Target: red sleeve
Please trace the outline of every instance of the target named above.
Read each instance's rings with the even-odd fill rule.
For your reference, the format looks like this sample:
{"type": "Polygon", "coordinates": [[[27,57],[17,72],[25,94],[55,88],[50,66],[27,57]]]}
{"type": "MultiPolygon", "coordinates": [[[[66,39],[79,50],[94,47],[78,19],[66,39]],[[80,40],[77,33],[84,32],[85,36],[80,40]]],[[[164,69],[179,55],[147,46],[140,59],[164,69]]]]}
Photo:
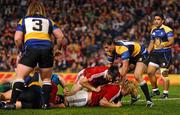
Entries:
{"type": "Polygon", "coordinates": [[[107,70],[108,68],[107,66],[95,66],[95,67],[87,68],[85,69],[85,71],[84,71],[84,75],[86,78],[91,81],[93,78],[97,78],[98,76],[102,76],[104,74],[105,70],[107,70]],[[92,79],[90,80],[90,79],[92,79]]]}
{"type": "Polygon", "coordinates": [[[105,93],[104,98],[105,98],[109,101],[110,101],[114,100],[118,95],[119,97],[120,91],[120,87],[117,85],[109,85],[109,87],[107,87],[106,91],[106,95],[105,93]]]}

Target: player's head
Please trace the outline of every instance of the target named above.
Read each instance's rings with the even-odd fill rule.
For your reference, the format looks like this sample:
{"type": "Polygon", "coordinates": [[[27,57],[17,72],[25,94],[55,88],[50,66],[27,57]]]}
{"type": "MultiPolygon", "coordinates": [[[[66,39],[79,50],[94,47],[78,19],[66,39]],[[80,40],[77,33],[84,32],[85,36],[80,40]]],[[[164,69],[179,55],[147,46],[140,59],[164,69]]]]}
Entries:
{"type": "Polygon", "coordinates": [[[138,90],[137,85],[134,81],[128,80],[124,80],[124,82],[123,80],[121,84],[122,88],[121,93],[123,96],[130,95],[128,94],[136,96],[138,95],[138,90]]]}
{"type": "Polygon", "coordinates": [[[114,45],[114,41],[111,39],[105,39],[103,42],[103,47],[106,53],[110,53],[114,51],[115,46],[114,45]]]}
{"type": "Polygon", "coordinates": [[[32,2],[29,6],[27,12],[26,16],[27,15],[28,16],[39,15],[46,16],[45,8],[43,4],[44,3],[42,3],[38,1],[34,1],[36,2],[32,2]]]}
{"type": "Polygon", "coordinates": [[[119,79],[120,77],[119,69],[118,66],[112,65],[114,66],[109,67],[108,71],[107,72],[106,79],[113,82],[119,79]]]}
{"type": "Polygon", "coordinates": [[[154,26],[159,27],[164,23],[164,17],[162,13],[157,13],[154,15],[153,22],[154,26]]]}

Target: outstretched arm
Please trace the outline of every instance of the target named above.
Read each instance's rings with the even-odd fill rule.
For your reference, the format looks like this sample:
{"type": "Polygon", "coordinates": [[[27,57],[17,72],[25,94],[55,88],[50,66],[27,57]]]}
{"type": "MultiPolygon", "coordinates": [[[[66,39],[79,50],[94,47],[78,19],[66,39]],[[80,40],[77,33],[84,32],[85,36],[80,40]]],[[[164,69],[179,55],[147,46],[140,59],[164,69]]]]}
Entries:
{"type": "Polygon", "coordinates": [[[64,90],[63,91],[64,93],[69,92],[69,88],[68,90],[67,84],[63,78],[59,76],[58,75],[60,83],[60,84],[64,90]]]}
{"type": "Polygon", "coordinates": [[[122,105],[122,103],[121,102],[115,103],[109,102],[106,98],[102,98],[99,103],[100,106],[107,107],[121,107],[122,105]]]}
{"type": "Polygon", "coordinates": [[[84,78],[80,80],[80,85],[81,85],[91,91],[98,92],[101,90],[100,87],[94,88],[96,87],[94,87],[89,83],[87,78],[85,76],[84,78]]]}

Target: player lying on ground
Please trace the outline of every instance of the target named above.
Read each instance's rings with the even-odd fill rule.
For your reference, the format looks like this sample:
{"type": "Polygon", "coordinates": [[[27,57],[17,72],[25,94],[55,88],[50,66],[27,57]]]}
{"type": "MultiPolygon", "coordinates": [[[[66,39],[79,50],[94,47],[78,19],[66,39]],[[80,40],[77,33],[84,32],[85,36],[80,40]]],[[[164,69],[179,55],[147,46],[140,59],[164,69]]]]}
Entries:
{"type": "MultiPolygon", "coordinates": [[[[22,108],[41,108],[41,101],[42,89],[42,85],[39,81],[39,77],[38,73],[35,72],[33,76],[34,77],[28,76],[26,77],[24,86],[25,86],[22,92],[18,97],[18,101],[16,101],[16,104],[12,104],[12,105],[13,106],[8,109],[22,108]]],[[[1,96],[0,101],[1,99],[0,107],[3,108],[7,109],[9,108],[5,106],[7,101],[8,103],[11,98],[12,93],[12,89],[10,89],[10,90],[3,93],[1,93],[1,96]],[[2,102],[3,101],[4,101],[6,102],[2,102]]]]}
{"type": "Polygon", "coordinates": [[[58,95],[56,96],[60,96],[59,97],[57,101],[60,104],[62,104],[62,101],[65,105],[66,106],[73,107],[73,106],[77,107],[88,106],[92,107],[93,106],[113,107],[121,107],[122,105],[119,98],[120,95],[126,96],[127,95],[138,95],[137,90],[137,86],[133,81],[129,81],[127,80],[122,84],[116,83],[108,84],[101,86],[101,90],[99,92],[91,91],[89,92],[85,90],[81,90],[79,91],[75,94],[71,96],[65,96],[63,100],[62,98],[64,97],[58,95]],[[63,101],[64,99],[64,103],[63,101]]]}
{"type": "Polygon", "coordinates": [[[118,81],[116,80],[120,79],[120,75],[118,69],[118,67],[116,66],[106,67],[108,66],[96,66],[94,67],[86,68],[80,71],[77,76],[75,83],[72,88],[70,92],[65,92],[65,95],[70,96],[70,95],[74,95],[77,92],[83,88],[87,88],[90,91],[99,92],[101,90],[100,87],[102,85],[107,84],[111,82],[118,81]]]}

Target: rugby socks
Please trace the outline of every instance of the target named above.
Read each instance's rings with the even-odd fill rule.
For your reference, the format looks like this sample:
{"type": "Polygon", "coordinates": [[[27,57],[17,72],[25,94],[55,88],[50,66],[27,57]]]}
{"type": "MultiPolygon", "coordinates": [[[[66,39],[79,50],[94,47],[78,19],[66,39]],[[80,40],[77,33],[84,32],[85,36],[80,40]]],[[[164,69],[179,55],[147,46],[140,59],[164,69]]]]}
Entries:
{"type": "Polygon", "coordinates": [[[15,81],[15,83],[13,85],[11,98],[10,103],[16,103],[17,99],[23,90],[24,88],[24,80],[17,80],[19,81],[15,81]]]}
{"type": "Polygon", "coordinates": [[[148,88],[146,81],[142,81],[140,84],[140,86],[146,98],[146,100],[152,101],[151,100],[151,99],[148,88]]]}
{"type": "Polygon", "coordinates": [[[52,87],[50,82],[43,82],[42,93],[42,99],[43,103],[41,104],[48,106],[49,106],[50,92],[51,94],[52,87]]]}

